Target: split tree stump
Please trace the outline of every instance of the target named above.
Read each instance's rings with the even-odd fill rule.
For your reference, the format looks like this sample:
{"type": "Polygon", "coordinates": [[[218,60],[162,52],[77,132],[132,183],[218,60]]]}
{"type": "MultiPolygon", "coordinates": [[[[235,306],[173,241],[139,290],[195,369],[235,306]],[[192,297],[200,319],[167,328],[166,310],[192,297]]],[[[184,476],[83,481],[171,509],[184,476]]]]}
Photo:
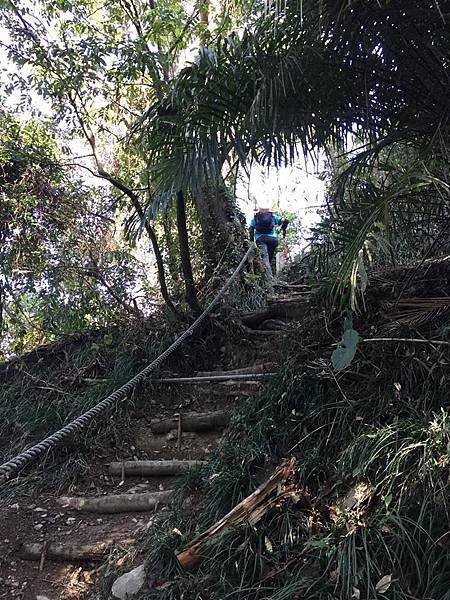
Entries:
{"type": "Polygon", "coordinates": [[[289,481],[294,473],[295,459],[291,458],[280,466],[266,482],[261,485],[249,496],[242,501],[220,520],[197,538],[187,549],[176,554],[177,559],[182,567],[187,570],[195,568],[202,561],[202,556],[207,550],[225,530],[237,527],[245,523],[255,524],[272,509],[280,507],[283,503],[290,499],[298,500],[298,491],[295,485],[289,481]]]}

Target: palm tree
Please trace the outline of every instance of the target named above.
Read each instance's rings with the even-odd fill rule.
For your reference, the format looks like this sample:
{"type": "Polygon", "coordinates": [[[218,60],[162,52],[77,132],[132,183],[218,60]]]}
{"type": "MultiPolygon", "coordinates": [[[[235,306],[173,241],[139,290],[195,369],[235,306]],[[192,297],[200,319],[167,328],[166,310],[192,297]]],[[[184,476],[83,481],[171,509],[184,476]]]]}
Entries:
{"type": "Polygon", "coordinates": [[[218,39],[214,46],[202,49],[196,63],[185,68],[173,82],[170,93],[144,113],[136,129],[142,147],[146,152],[155,184],[160,191],[191,190],[194,194],[208,182],[220,179],[225,165],[233,166],[236,161],[245,167],[252,160],[275,166],[293,162],[300,152],[310,156],[322,151],[344,154],[345,162],[339,172],[332,201],[331,221],[346,234],[340,238],[340,264],[336,279],[338,292],[347,284],[367,239],[378,222],[384,221],[386,233],[390,231],[391,211],[396,210],[397,228],[401,227],[398,206],[413,207],[430,215],[448,213],[449,182],[445,164],[450,130],[448,96],[450,44],[448,33],[450,11],[449,2],[414,0],[408,3],[371,0],[339,1],[290,0],[262,15],[241,33],[218,39]],[[416,160],[401,177],[387,178],[381,188],[374,183],[380,164],[393,151],[415,154],[416,160]],[[432,194],[436,198],[435,208],[424,204],[432,194]],[[355,184],[359,193],[350,191],[355,184]]]}

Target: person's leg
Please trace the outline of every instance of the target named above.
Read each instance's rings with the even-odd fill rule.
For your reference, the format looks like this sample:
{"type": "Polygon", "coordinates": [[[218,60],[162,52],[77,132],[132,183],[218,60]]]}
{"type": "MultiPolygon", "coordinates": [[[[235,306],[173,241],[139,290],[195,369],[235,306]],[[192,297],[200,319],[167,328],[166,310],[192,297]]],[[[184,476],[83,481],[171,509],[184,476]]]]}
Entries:
{"type": "Polygon", "coordinates": [[[278,244],[278,239],[275,237],[271,236],[267,236],[266,243],[268,248],[269,260],[271,263],[278,244]]]}
{"type": "Polygon", "coordinates": [[[256,242],[261,254],[262,259],[265,270],[269,278],[272,279],[273,277],[272,271],[270,263],[269,252],[268,244],[266,242],[266,238],[261,236],[256,242]]]}

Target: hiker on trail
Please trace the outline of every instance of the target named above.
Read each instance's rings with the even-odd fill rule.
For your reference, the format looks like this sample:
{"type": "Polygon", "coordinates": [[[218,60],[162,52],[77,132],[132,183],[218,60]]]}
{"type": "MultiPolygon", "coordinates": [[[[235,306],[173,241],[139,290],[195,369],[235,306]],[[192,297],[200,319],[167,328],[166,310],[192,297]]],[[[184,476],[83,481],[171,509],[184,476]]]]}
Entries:
{"type": "Polygon", "coordinates": [[[283,237],[285,239],[287,225],[289,221],[271,212],[270,208],[262,206],[257,211],[249,224],[250,240],[255,242],[260,250],[266,272],[270,280],[274,279],[271,267],[271,262],[278,244],[278,236],[275,227],[280,224],[283,237]]]}

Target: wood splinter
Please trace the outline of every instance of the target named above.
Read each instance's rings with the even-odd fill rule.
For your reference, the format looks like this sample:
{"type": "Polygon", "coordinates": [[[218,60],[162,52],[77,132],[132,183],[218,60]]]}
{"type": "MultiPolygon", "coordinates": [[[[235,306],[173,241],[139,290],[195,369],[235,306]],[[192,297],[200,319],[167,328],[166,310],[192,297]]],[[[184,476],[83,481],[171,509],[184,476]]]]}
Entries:
{"type": "Polygon", "coordinates": [[[249,496],[242,501],[220,520],[197,538],[193,542],[188,548],[176,554],[177,559],[182,567],[187,570],[195,568],[201,561],[206,549],[227,529],[238,527],[245,523],[255,524],[272,509],[280,507],[283,503],[290,499],[295,501],[299,500],[298,491],[295,485],[289,481],[294,472],[295,458],[291,458],[280,466],[267,481],[262,484],[249,496]]]}

